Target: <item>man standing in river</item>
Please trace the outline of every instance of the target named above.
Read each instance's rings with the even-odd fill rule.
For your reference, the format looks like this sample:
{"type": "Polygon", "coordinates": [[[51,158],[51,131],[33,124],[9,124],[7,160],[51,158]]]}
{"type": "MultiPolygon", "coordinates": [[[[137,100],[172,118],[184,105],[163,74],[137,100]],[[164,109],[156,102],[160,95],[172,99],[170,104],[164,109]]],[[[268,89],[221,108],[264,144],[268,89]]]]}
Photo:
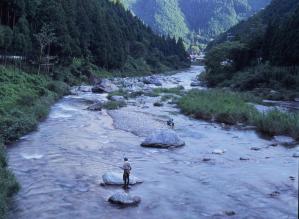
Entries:
{"type": "Polygon", "coordinates": [[[131,168],[132,170],[130,163],[128,162],[128,158],[124,158],[124,162],[123,167],[122,169],[124,170],[123,177],[124,185],[124,189],[128,189],[129,187],[129,179],[131,168]]]}

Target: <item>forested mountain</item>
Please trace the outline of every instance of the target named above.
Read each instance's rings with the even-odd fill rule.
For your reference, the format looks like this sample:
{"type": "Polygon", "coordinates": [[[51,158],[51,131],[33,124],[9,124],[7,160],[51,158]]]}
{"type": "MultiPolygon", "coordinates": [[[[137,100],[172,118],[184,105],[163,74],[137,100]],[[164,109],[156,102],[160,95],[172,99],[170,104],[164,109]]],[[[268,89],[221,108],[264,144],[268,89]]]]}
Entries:
{"type": "Polygon", "coordinates": [[[208,46],[207,63],[207,72],[206,79],[211,86],[229,86],[243,90],[252,90],[258,88],[269,88],[273,89],[299,92],[299,0],[273,0],[267,8],[251,18],[247,21],[242,22],[220,36],[208,46]]]}
{"type": "Polygon", "coordinates": [[[107,0],[13,0],[0,0],[0,51],[1,55],[5,54],[26,56],[35,61],[38,56],[44,55],[59,56],[59,64],[68,64],[74,57],[87,60],[91,63],[108,70],[131,70],[135,68],[142,68],[151,71],[158,71],[164,68],[177,68],[188,65],[187,55],[183,46],[182,41],[158,36],[153,33],[151,29],[143,25],[141,21],[123,8],[121,4],[111,2],[107,0]]]}
{"type": "Polygon", "coordinates": [[[238,23],[239,21],[248,17],[267,5],[271,0],[119,0],[128,8],[156,31],[162,34],[169,34],[172,36],[184,38],[186,42],[191,43],[194,41],[206,42],[210,38],[212,38],[238,23]]]}

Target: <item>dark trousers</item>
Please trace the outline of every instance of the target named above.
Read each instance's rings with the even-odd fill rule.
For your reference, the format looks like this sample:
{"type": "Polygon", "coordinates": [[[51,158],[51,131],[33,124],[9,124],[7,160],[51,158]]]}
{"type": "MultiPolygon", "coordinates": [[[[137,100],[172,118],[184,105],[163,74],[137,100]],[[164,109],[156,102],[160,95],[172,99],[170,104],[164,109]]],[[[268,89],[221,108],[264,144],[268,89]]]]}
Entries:
{"type": "Polygon", "coordinates": [[[124,171],[123,176],[124,186],[127,187],[129,186],[129,178],[130,174],[126,171],[124,171]]]}

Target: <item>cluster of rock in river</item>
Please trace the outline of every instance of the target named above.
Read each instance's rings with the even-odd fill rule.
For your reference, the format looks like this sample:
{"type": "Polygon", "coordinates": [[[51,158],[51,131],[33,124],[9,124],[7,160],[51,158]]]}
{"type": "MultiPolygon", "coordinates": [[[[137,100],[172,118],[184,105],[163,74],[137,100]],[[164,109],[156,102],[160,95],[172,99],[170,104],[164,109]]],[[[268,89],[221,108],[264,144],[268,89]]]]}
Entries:
{"type": "MultiPolygon", "coordinates": [[[[152,76],[148,77],[140,78],[132,78],[127,80],[117,79],[112,80],[104,79],[95,85],[91,90],[94,93],[110,93],[118,91],[120,87],[128,91],[134,92],[138,91],[147,92],[145,91],[152,92],[150,85],[158,86],[162,86],[161,82],[158,77],[152,76]]],[[[154,132],[144,139],[140,146],[147,147],[166,148],[173,147],[177,147],[184,146],[185,142],[179,138],[175,132],[171,130],[166,129],[162,129],[154,132]]],[[[126,206],[136,205],[141,202],[141,198],[138,196],[133,196],[128,193],[124,192],[118,192],[109,197],[108,201],[115,204],[126,206]]],[[[102,178],[103,182],[100,184],[104,186],[110,185],[117,186],[123,186],[123,179],[122,174],[111,172],[103,174],[102,178]]],[[[101,111],[103,106],[104,102],[97,102],[87,108],[88,110],[95,111],[101,111]]],[[[144,181],[134,176],[130,176],[130,185],[135,185],[143,182],[144,181]]],[[[113,96],[109,98],[114,101],[125,101],[125,98],[122,96],[113,96]]],[[[90,90],[86,90],[83,88],[82,92],[90,92],[90,90]]]]}
{"type": "MultiPolygon", "coordinates": [[[[84,87],[80,87],[80,92],[108,93],[116,92],[120,90],[120,88],[129,92],[136,92],[140,91],[145,92],[152,92],[152,86],[162,86],[162,82],[160,82],[164,79],[157,76],[149,76],[151,77],[135,78],[124,78],[126,79],[117,78],[112,80],[104,79],[99,82],[91,89],[84,87]]],[[[185,142],[181,139],[178,136],[173,130],[167,129],[159,129],[148,135],[141,144],[142,147],[168,148],[173,147],[180,147],[185,145],[185,142]]],[[[117,204],[125,206],[137,205],[141,202],[141,198],[137,196],[133,196],[128,193],[124,192],[118,192],[109,197],[108,201],[114,204],[117,204]]],[[[123,185],[123,181],[122,174],[111,172],[107,172],[102,177],[102,185],[104,186],[108,185],[121,186],[123,185]]],[[[277,143],[273,144],[273,146],[286,144],[290,145],[293,143],[293,139],[285,139],[288,138],[283,136],[279,136],[274,139],[277,143]]],[[[98,111],[102,110],[104,102],[97,102],[92,105],[88,107],[88,110],[94,111],[98,111]]],[[[142,180],[134,176],[130,176],[130,185],[135,185],[143,182],[142,180]]],[[[223,155],[227,151],[223,149],[215,149],[211,154],[219,155],[223,155]]],[[[123,96],[111,96],[110,99],[114,101],[127,101],[123,96]]],[[[198,81],[193,81],[190,86],[202,86],[198,81]]],[[[247,161],[250,159],[247,157],[240,157],[240,161],[247,161]]],[[[293,157],[299,158],[299,152],[293,153],[293,157]]],[[[251,150],[261,150],[261,148],[252,147],[251,150]]],[[[211,160],[210,158],[204,158],[203,161],[207,162],[211,160]]]]}

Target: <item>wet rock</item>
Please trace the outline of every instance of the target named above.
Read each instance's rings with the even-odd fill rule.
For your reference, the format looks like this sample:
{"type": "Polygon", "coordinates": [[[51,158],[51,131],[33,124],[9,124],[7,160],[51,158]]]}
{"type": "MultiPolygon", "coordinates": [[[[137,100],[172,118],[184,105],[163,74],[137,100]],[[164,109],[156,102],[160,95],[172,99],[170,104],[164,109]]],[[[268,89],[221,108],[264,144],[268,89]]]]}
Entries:
{"type": "Polygon", "coordinates": [[[119,90],[118,87],[109,80],[108,79],[105,79],[101,80],[101,82],[97,84],[92,88],[92,92],[95,93],[109,93],[114,92],[118,90],[119,90]]]}
{"type": "Polygon", "coordinates": [[[82,92],[91,92],[91,86],[79,86],[79,88],[78,86],[76,90],[82,92]]]}
{"type": "Polygon", "coordinates": [[[295,177],[291,176],[288,178],[293,181],[295,180],[295,177]]]}
{"type": "Polygon", "coordinates": [[[163,103],[159,102],[155,102],[153,105],[157,107],[162,107],[163,105],[163,103]]]}
{"type": "Polygon", "coordinates": [[[96,103],[88,107],[87,110],[94,111],[101,111],[103,106],[103,103],[101,102],[97,102],[99,103],[96,103]]]}
{"type": "Polygon", "coordinates": [[[146,77],[143,79],[143,83],[148,84],[152,84],[158,86],[162,86],[162,84],[160,80],[155,76],[149,76],[151,77],[146,77]]]}
{"type": "MultiPolygon", "coordinates": [[[[123,185],[123,175],[121,173],[107,172],[102,177],[103,181],[103,185],[123,185]]],[[[138,184],[143,182],[144,181],[134,176],[130,175],[130,185],[133,185],[138,184]]]]}
{"type": "Polygon", "coordinates": [[[229,216],[233,216],[237,214],[233,211],[225,211],[225,213],[224,211],[225,215],[229,216]]]}
{"type": "Polygon", "coordinates": [[[277,143],[271,143],[270,146],[275,147],[279,146],[278,145],[277,143]]]}
{"type": "Polygon", "coordinates": [[[240,157],[241,162],[242,161],[246,161],[251,160],[249,158],[245,157],[240,157]]]}
{"type": "Polygon", "coordinates": [[[273,192],[269,194],[271,197],[276,197],[280,195],[280,192],[276,191],[273,192]]]}
{"type": "Polygon", "coordinates": [[[294,139],[290,137],[286,136],[275,136],[274,139],[275,143],[288,146],[289,145],[295,145],[296,143],[294,139]]]}
{"type": "Polygon", "coordinates": [[[251,147],[250,149],[254,151],[258,151],[262,149],[263,148],[257,147],[251,147]]]}
{"type": "Polygon", "coordinates": [[[225,153],[226,151],[227,150],[219,149],[215,149],[212,153],[212,154],[221,155],[225,153]]]}
{"type": "Polygon", "coordinates": [[[141,146],[148,147],[166,148],[171,147],[177,147],[184,146],[185,144],[185,142],[180,139],[174,131],[170,130],[159,130],[153,133],[149,136],[142,142],[141,146]]]}
{"type": "Polygon", "coordinates": [[[203,158],[202,160],[203,162],[207,162],[211,161],[211,158],[203,158]]]}
{"type": "Polygon", "coordinates": [[[117,101],[122,102],[120,101],[125,101],[125,98],[122,96],[112,96],[110,99],[113,101],[117,101]]]}
{"type": "Polygon", "coordinates": [[[190,86],[193,87],[197,87],[201,86],[201,82],[199,81],[195,81],[191,82],[190,86]]]}
{"type": "Polygon", "coordinates": [[[299,158],[299,152],[295,152],[293,155],[294,158],[299,158]]]}
{"type": "Polygon", "coordinates": [[[137,196],[132,196],[129,194],[122,192],[120,192],[115,194],[110,197],[109,197],[108,201],[111,203],[125,206],[136,205],[137,205],[141,202],[141,198],[137,196]]]}

